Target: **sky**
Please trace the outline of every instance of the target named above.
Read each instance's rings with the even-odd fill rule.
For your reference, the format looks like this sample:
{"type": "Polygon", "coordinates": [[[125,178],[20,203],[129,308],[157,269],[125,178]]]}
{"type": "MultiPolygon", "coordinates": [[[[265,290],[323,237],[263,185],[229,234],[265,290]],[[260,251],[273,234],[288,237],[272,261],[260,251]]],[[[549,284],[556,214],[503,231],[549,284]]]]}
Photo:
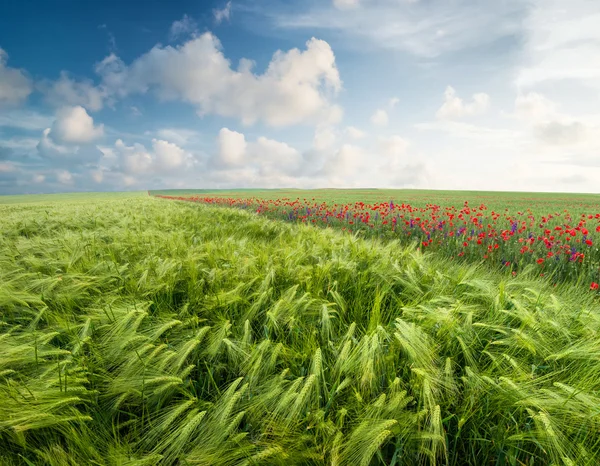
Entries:
{"type": "Polygon", "coordinates": [[[199,188],[406,188],[513,191],[600,192],[600,3],[596,0],[209,0],[102,0],[6,0],[0,4],[0,194],[199,188]]]}

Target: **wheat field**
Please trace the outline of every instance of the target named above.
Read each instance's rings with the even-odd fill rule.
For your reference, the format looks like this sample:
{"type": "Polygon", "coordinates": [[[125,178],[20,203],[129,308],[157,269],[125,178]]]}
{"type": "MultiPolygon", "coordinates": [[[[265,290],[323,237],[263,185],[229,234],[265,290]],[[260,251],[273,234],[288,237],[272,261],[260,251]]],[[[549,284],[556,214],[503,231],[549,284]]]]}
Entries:
{"type": "Polygon", "coordinates": [[[0,205],[0,464],[7,465],[490,465],[600,465],[600,306],[593,296],[567,284],[556,289],[537,279],[535,269],[510,278],[473,265],[452,263],[398,242],[361,238],[335,230],[278,222],[237,210],[132,195],[82,197],[0,205]]]}

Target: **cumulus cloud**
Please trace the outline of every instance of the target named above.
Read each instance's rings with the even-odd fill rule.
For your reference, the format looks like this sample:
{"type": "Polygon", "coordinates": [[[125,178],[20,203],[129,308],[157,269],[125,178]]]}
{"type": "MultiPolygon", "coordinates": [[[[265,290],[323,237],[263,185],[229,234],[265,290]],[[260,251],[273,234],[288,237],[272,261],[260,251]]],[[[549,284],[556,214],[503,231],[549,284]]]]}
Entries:
{"type": "Polygon", "coordinates": [[[300,152],[286,143],[260,136],[255,143],[249,145],[249,158],[257,163],[259,173],[263,175],[277,175],[281,173],[293,176],[301,168],[302,158],[300,152]]]}
{"type": "Polygon", "coordinates": [[[39,155],[44,159],[52,166],[76,167],[96,163],[103,155],[95,145],[85,145],[81,146],[73,145],[64,145],[56,143],[51,136],[51,129],[47,128],[43,132],[40,140],[36,147],[39,155]]]}
{"type": "Polygon", "coordinates": [[[57,116],[51,130],[50,135],[56,142],[70,144],[84,144],[89,143],[103,136],[104,132],[104,128],[102,124],[95,126],[93,119],[86,111],[83,107],[79,106],[73,107],[63,107],[57,112],[57,116]]]}
{"type": "Polygon", "coordinates": [[[280,175],[292,175],[301,168],[302,158],[300,152],[285,143],[261,136],[255,142],[247,142],[243,134],[223,127],[218,134],[218,150],[212,164],[217,169],[243,169],[253,173],[253,178],[266,175],[273,177],[280,175]]]}
{"type": "Polygon", "coordinates": [[[489,108],[490,99],[488,95],[484,93],[477,93],[472,96],[472,102],[466,103],[461,98],[457,96],[456,91],[453,87],[448,86],[444,94],[444,102],[442,106],[436,113],[436,117],[440,119],[453,119],[482,114],[489,108]]]}
{"type": "Polygon", "coordinates": [[[172,23],[169,33],[170,40],[174,41],[181,37],[186,36],[193,33],[197,30],[197,24],[194,19],[190,17],[186,14],[184,14],[181,20],[178,20],[172,23]]]}
{"type": "Polygon", "coordinates": [[[193,168],[196,162],[193,156],[175,144],[167,141],[156,139],[152,139],[152,149],[148,150],[143,144],[138,143],[128,146],[120,138],[115,142],[114,151],[111,147],[108,152],[103,146],[101,149],[111,164],[110,168],[114,170],[134,177],[140,175],[174,173],[193,168]]]}
{"type": "Polygon", "coordinates": [[[0,107],[17,105],[26,100],[33,90],[32,80],[26,74],[24,70],[12,68],[7,66],[8,54],[0,47],[0,107]]]}
{"type": "Polygon", "coordinates": [[[106,96],[106,90],[102,88],[95,86],[92,81],[88,79],[79,81],[70,78],[67,72],[62,71],[58,80],[51,82],[47,81],[40,84],[40,89],[45,95],[45,100],[52,105],[59,107],[67,105],[72,106],[81,106],[92,112],[102,110],[106,96]]]}
{"type": "Polygon", "coordinates": [[[244,134],[224,128],[222,128],[219,133],[218,138],[218,145],[219,149],[217,163],[224,166],[233,166],[241,164],[244,160],[247,145],[244,134]]]}
{"type": "Polygon", "coordinates": [[[246,125],[261,121],[273,126],[282,126],[310,122],[330,115],[334,107],[328,98],[341,89],[341,81],[333,52],[327,42],[313,38],[306,42],[306,50],[292,49],[286,52],[277,50],[263,75],[252,73],[253,62],[242,59],[237,70],[233,69],[221,50],[220,42],[213,34],[205,33],[177,47],[159,45],[127,65],[113,53],[97,65],[96,70],[102,77],[104,85],[114,94],[122,97],[136,93],[145,93],[152,90],[163,100],[181,100],[197,106],[199,115],[212,114],[238,118],[246,125]]]}
{"type": "Polygon", "coordinates": [[[229,20],[231,15],[231,10],[232,2],[228,1],[225,6],[221,9],[214,9],[213,12],[214,17],[216,24],[220,24],[223,20],[229,20]]]}
{"type": "Polygon", "coordinates": [[[385,110],[381,109],[378,109],[371,117],[371,123],[377,126],[387,126],[389,119],[388,114],[385,110]]]}
{"type": "Polygon", "coordinates": [[[326,162],[323,169],[324,173],[332,183],[338,185],[346,183],[354,183],[356,179],[365,173],[368,168],[368,157],[364,149],[358,146],[350,144],[343,144],[326,162]]]}

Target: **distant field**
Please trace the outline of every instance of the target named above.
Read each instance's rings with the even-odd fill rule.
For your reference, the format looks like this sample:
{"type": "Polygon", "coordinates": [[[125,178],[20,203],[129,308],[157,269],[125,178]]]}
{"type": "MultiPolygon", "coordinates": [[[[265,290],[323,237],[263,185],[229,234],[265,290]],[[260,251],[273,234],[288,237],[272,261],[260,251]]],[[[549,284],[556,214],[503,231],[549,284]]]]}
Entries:
{"type": "Polygon", "coordinates": [[[85,195],[48,197],[38,201],[0,205],[0,466],[158,465],[265,466],[561,465],[598,466],[600,457],[600,305],[594,294],[567,283],[556,288],[538,279],[538,269],[520,270],[517,276],[501,274],[471,263],[458,263],[412,245],[299,223],[282,222],[242,210],[167,200],[133,193],[122,195],[85,195]]]}
{"type": "Polygon", "coordinates": [[[418,207],[431,203],[443,205],[461,205],[466,201],[472,204],[484,203],[492,209],[508,208],[513,209],[526,208],[552,210],[567,208],[572,209],[595,210],[600,212],[600,194],[544,193],[473,191],[400,190],[374,189],[320,189],[312,190],[278,189],[267,190],[255,189],[240,189],[236,190],[164,190],[150,191],[151,195],[185,196],[202,195],[237,198],[245,198],[252,197],[264,199],[313,199],[330,203],[352,203],[356,202],[375,203],[390,201],[397,203],[409,203],[418,207]]]}
{"type": "Polygon", "coordinates": [[[102,192],[80,193],[41,194],[23,195],[12,195],[0,196],[0,204],[19,204],[44,203],[53,204],[62,202],[66,202],[70,203],[75,202],[91,202],[99,200],[131,199],[147,196],[147,191],[140,191],[136,192],[102,192]]]}

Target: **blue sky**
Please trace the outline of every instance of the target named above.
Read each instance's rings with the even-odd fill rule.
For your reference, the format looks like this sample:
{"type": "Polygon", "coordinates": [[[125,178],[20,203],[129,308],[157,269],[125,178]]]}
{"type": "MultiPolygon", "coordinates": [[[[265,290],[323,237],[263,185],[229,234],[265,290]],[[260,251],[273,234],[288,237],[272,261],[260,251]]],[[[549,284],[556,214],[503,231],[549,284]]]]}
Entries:
{"type": "Polygon", "coordinates": [[[581,192],[600,192],[600,6],[595,0],[505,0],[498,2],[464,0],[170,1],[59,1],[8,1],[0,6],[0,194],[18,193],[179,188],[278,187],[376,187],[581,192]]]}

